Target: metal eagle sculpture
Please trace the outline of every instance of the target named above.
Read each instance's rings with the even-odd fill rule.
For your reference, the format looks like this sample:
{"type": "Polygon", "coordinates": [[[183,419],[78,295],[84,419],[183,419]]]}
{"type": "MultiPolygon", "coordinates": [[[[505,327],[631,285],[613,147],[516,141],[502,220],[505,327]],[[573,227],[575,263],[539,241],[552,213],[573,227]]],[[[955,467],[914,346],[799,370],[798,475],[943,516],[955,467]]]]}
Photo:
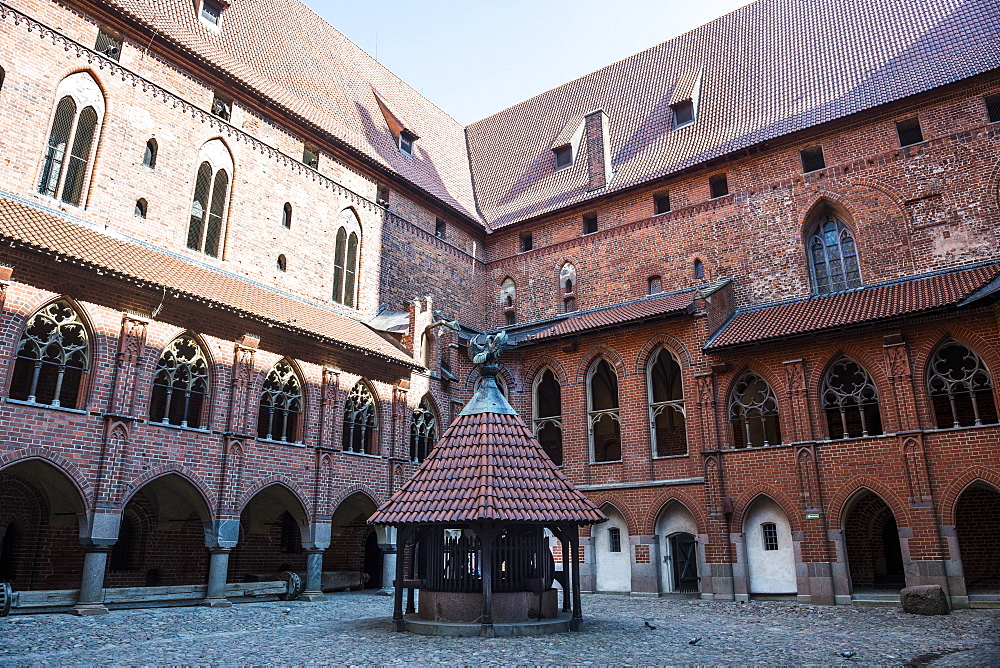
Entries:
{"type": "Polygon", "coordinates": [[[493,335],[480,334],[470,340],[469,345],[469,355],[473,363],[497,367],[499,358],[506,345],[508,337],[506,331],[503,330],[493,335]],[[486,340],[480,341],[481,336],[486,340]]]}

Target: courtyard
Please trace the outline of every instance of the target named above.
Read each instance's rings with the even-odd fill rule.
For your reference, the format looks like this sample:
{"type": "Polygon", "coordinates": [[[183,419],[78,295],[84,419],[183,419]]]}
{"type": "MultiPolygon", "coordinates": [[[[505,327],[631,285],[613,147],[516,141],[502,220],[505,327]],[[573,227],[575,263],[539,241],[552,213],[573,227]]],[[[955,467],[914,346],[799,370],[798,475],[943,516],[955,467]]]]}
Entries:
{"type": "Polygon", "coordinates": [[[243,604],[223,610],[193,607],[111,611],[107,616],[78,618],[66,614],[17,616],[0,619],[0,665],[63,664],[461,664],[628,664],[902,665],[915,662],[942,665],[1000,665],[1000,613],[995,610],[961,610],[944,617],[909,616],[897,608],[809,606],[783,602],[724,603],[685,599],[592,595],[584,596],[585,625],[582,633],[503,639],[425,637],[389,631],[392,599],[364,591],[330,595],[324,603],[270,602],[243,604]]]}

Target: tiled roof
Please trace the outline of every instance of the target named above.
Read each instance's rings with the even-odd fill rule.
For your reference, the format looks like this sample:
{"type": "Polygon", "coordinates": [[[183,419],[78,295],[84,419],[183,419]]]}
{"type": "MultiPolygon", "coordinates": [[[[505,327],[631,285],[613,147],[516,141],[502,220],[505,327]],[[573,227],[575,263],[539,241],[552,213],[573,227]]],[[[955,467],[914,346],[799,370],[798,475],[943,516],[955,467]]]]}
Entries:
{"type": "Polygon", "coordinates": [[[681,36],[526,101],[470,126],[467,133],[478,202],[486,221],[495,228],[677,172],[694,165],[802,129],[839,118],[1000,67],[1000,12],[996,0],[760,0],[681,36]],[[597,108],[608,114],[614,180],[607,187],[589,192],[585,147],[572,167],[554,172],[553,143],[577,118],[597,108]],[[690,93],[700,75],[696,123],[672,131],[670,103],[690,93]]]}
{"type": "Polygon", "coordinates": [[[197,265],[180,257],[117,236],[113,237],[59,215],[0,195],[0,239],[38,251],[55,254],[69,260],[96,267],[136,282],[161,286],[190,298],[208,303],[289,330],[306,334],[342,348],[412,367],[419,366],[414,360],[365,325],[318,304],[304,301],[244,278],[206,266],[197,265]]]}
{"type": "Polygon", "coordinates": [[[1000,262],[968,269],[962,269],[861,288],[853,291],[779,304],[757,309],[738,312],[706,346],[706,351],[837,328],[847,327],[937,309],[957,306],[967,298],[978,292],[1000,276],[1000,262]]]}
{"type": "Polygon", "coordinates": [[[272,101],[342,141],[370,159],[394,172],[472,219],[479,220],[474,200],[463,126],[406,84],[298,0],[239,0],[230,4],[223,14],[221,28],[217,33],[201,23],[196,15],[197,3],[190,0],[104,0],[114,11],[124,13],[156,31],[158,40],[164,40],[225,72],[272,101]],[[378,105],[375,91],[419,139],[412,158],[401,154],[378,105]]]}
{"type": "Polygon", "coordinates": [[[471,415],[462,414],[447,429],[414,476],[369,518],[371,523],[396,525],[412,523],[453,523],[489,520],[542,523],[594,524],[606,520],[604,514],[568,481],[566,477],[545,453],[521,418],[515,414],[478,413],[471,415]]]}

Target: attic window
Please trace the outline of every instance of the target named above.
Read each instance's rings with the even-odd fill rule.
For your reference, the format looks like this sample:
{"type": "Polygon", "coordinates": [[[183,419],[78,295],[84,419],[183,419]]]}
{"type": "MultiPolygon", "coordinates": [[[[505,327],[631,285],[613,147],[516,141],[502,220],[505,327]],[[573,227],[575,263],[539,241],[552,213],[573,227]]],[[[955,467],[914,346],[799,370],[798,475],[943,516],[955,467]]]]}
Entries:
{"type": "Polygon", "coordinates": [[[654,214],[657,215],[669,212],[671,209],[669,193],[665,191],[664,192],[658,193],[654,195],[654,214]]]}
{"type": "Polygon", "coordinates": [[[114,34],[102,27],[98,34],[94,49],[98,53],[117,61],[120,58],[122,43],[121,37],[114,34]]]}
{"type": "Polygon", "coordinates": [[[591,213],[582,215],[582,226],[584,235],[596,233],[598,230],[598,218],[596,213],[591,213]]]}
{"type": "Polygon", "coordinates": [[[407,155],[412,157],[413,153],[413,145],[417,138],[414,134],[406,130],[402,130],[399,135],[399,147],[400,151],[407,155]]]}
{"type": "Polygon", "coordinates": [[[896,127],[899,141],[901,147],[907,146],[923,142],[923,137],[918,117],[913,117],[905,120],[896,122],[896,127]]]}
{"type": "Polygon", "coordinates": [[[318,149],[314,146],[308,144],[304,144],[302,162],[308,166],[316,169],[318,168],[319,156],[318,149]]]}
{"type": "Polygon", "coordinates": [[[436,218],[435,225],[435,236],[439,239],[445,239],[446,235],[446,221],[440,218],[436,218]]]}
{"type": "Polygon", "coordinates": [[[825,162],[822,147],[818,145],[800,150],[800,155],[803,171],[807,173],[825,168],[825,162]]]}
{"type": "Polygon", "coordinates": [[[694,122],[694,108],[692,99],[686,99],[670,106],[673,111],[673,125],[674,129],[679,128],[694,122]]]}
{"type": "Polygon", "coordinates": [[[710,196],[712,199],[722,197],[728,195],[729,192],[727,177],[725,173],[712,176],[709,180],[710,190],[710,196]]]}
{"type": "Polygon", "coordinates": [[[224,120],[229,121],[231,116],[232,104],[232,100],[224,97],[216,93],[212,102],[211,113],[216,116],[224,120]]]}
{"type": "Polygon", "coordinates": [[[199,15],[200,20],[211,27],[217,28],[221,22],[221,18],[225,5],[218,0],[202,0],[199,15]]]}
{"type": "Polygon", "coordinates": [[[1000,122],[1000,95],[985,96],[985,102],[987,109],[989,121],[991,123],[1000,122]]]}
{"type": "Polygon", "coordinates": [[[570,143],[553,149],[555,156],[555,169],[557,170],[568,166],[572,164],[572,147],[570,143]]]}
{"type": "Polygon", "coordinates": [[[533,238],[531,232],[526,232],[519,235],[519,248],[520,252],[527,252],[532,250],[533,246],[533,238]]]}

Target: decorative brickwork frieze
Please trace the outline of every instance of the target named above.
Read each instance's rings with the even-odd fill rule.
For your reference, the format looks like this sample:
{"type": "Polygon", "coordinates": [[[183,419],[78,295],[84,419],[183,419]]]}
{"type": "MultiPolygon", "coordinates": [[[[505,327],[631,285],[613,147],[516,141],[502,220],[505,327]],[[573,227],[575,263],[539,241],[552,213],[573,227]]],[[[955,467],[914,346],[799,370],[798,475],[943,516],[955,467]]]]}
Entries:
{"type": "Polygon", "coordinates": [[[109,412],[114,415],[133,416],[135,408],[137,374],[144,354],[147,327],[150,320],[127,313],[123,315],[119,340],[119,349],[115,359],[114,379],[109,404],[109,412]]]}
{"type": "Polygon", "coordinates": [[[919,425],[916,407],[911,366],[907,344],[895,335],[886,336],[883,348],[883,353],[886,375],[891,387],[892,396],[887,403],[891,406],[891,412],[887,417],[894,420],[892,424],[887,425],[887,430],[894,430],[904,431],[917,429],[919,425]]]}
{"type": "Polygon", "coordinates": [[[340,371],[330,367],[323,367],[322,378],[320,416],[320,430],[319,447],[331,449],[337,449],[338,440],[336,436],[339,422],[338,416],[340,385],[340,371]]]}

